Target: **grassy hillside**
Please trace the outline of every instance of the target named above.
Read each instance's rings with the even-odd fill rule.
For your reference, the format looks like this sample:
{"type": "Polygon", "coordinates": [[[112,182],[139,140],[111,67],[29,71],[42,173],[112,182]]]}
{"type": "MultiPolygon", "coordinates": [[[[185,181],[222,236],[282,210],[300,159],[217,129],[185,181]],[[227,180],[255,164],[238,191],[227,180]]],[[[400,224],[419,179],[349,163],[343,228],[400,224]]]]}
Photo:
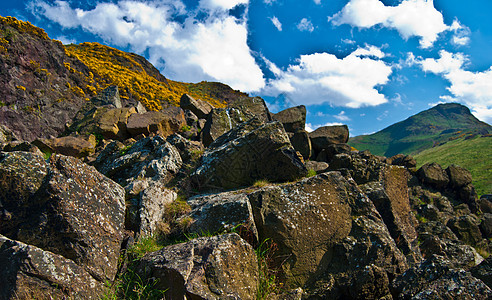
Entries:
{"type": "Polygon", "coordinates": [[[492,132],[491,126],[476,119],[470,112],[468,108],[462,105],[454,103],[441,104],[413,116],[405,120],[390,126],[374,134],[354,137],[349,140],[349,145],[359,150],[370,150],[372,154],[383,155],[389,157],[399,153],[406,154],[414,154],[434,146],[455,137],[465,134],[488,133],[492,132]]]}
{"type": "Polygon", "coordinates": [[[443,144],[423,151],[415,155],[416,160],[419,167],[428,162],[436,162],[445,168],[451,164],[456,164],[468,169],[472,173],[473,183],[479,195],[488,194],[492,194],[492,136],[488,135],[483,137],[478,136],[468,139],[461,137],[443,144]]]}

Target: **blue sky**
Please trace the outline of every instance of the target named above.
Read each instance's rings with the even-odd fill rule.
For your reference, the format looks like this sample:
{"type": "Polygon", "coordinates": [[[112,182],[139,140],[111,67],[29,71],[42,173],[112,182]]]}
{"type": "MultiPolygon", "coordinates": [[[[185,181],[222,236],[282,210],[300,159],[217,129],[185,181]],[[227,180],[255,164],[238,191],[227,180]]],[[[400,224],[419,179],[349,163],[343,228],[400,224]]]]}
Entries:
{"type": "Polygon", "coordinates": [[[65,43],[98,42],[146,56],[167,78],[186,82],[219,81],[245,92],[263,97],[273,112],[292,106],[304,104],[308,108],[307,127],[313,129],[323,125],[348,124],[352,136],[375,132],[439,103],[458,102],[467,105],[478,119],[492,124],[492,26],[490,22],[492,0],[459,1],[455,0],[250,0],[168,0],[122,1],[115,0],[51,1],[43,0],[21,1],[15,0],[0,4],[0,15],[10,15],[32,23],[46,30],[49,36],[65,43]]]}

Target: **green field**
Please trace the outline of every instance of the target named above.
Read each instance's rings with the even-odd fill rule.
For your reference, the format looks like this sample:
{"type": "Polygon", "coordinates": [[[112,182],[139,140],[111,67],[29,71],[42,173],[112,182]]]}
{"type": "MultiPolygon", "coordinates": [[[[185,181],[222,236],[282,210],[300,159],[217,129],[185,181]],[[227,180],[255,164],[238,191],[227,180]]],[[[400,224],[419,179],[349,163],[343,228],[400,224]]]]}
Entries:
{"type": "Polygon", "coordinates": [[[467,140],[462,138],[451,141],[439,146],[427,149],[413,156],[417,161],[417,168],[428,162],[436,162],[445,168],[451,164],[456,164],[471,171],[473,179],[473,183],[477,192],[480,196],[484,194],[492,194],[492,136],[485,137],[477,137],[467,140]]]}

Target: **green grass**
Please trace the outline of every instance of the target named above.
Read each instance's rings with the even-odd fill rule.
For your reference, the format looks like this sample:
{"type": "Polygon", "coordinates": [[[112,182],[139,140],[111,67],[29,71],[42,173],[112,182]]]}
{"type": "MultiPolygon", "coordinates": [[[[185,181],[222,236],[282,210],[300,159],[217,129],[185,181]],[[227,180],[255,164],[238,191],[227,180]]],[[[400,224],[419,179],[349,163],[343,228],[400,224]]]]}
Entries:
{"type": "Polygon", "coordinates": [[[492,193],[492,137],[477,137],[475,138],[466,140],[462,138],[451,141],[439,146],[422,151],[414,156],[417,162],[417,167],[420,168],[423,164],[431,162],[436,162],[445,168],[452,164],[458,165],[467,169],[471,172],[473,180],[473,184],[479,196],[492,193]]]}
{"type": "Polygon", "coordinates": [[[276,271],[270,267],[274,255],[276,251],[276,244],[269,239],[265,239],[255,250],[255,252],[257,257],[259,269],[259,282],[257,294],[257,300],[269,299],[272,294],[276,294],[280,291],[281,286],[276,275],[276,271]]]}

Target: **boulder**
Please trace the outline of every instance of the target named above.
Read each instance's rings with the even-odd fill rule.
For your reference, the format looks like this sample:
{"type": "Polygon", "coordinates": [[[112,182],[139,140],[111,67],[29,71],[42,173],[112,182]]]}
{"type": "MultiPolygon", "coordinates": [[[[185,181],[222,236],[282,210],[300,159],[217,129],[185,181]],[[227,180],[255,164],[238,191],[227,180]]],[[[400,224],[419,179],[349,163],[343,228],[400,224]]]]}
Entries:
{"type": "Polygon", "coordinates": [[[310,133],[309,134],[314,149],[318,152],[332,144],[344,144],[348,142],[349,135],[349,131],[347,125],[338,125],[336,126],[327,126],[321,127],[310,133]]]}
{"type": "Polygon", "coordinates": [[[478,203],[481,211],[485,213],[492,213],[492,195],[482,195],[479,200],[478,203]]]}
{"type": "Polygon", "coordinates": [[[390,158],[388,158],[388,164],[396,165],[405,167],[408,169],[415,169],[417,165],[416,161],[413,157],[409,155],[398,154],[390,158]]]}
{"type": "Polygon", "coordinates": [[[439,189],[445,188],[449,182],[449,178],[446,172],[442,169],[440,165],[436,163],[427,163],[422,166],[417,172],[417,174],[421,182],[432,187],[439,189]]]}
{"type": "Polygon", "coordinates": [[[131,136],[137,136],[141,134],[148,135],[151,133],[158,133],[164,136],[166,136],[179,131],[186,122],[183,110],[178,111],[170,108],[165,111],[151,111],[141,114],[132,114],[128,120],[127,129],[131,136]]]}
{"type": "Polygon", "coordinates": [[[440,256],[435,255],[420,264],[415,266],[396,278],[392,284],[392,290],[394,295],[398,295],[398,299],[490,299],[492,296],[492,290],[481,281],[462,269],[453,269],[451,264],[447,260],[440,256]]]}
{"type": "Polygon", "coordinates": [[[206,119],[208,115],[212,110],[213,106],[208,103],[208,102],[197,99],[195,99],[189,95],[187,94],[183,94],[180,100],[180,107],[184,110],[188,110],[190,111],[200,119],[206,119]]]}
{"type": "Polygon", "coordinates": [[[482,235],[479,228],[478,224],[478,220],[475,219],[469,215],[458,217],[453,218],[448,221],[447,225],[456,235],[460,240],[467,244],[474,246],[478,244],[482,239],[482,235]]]}
{"type": "MultiPolygon", "coordinates": [[[[338,172],[328,172],[290,184],[264,187],[248,195],[252,204],[255,221],[261,241],[268,238],[279,248],[275,255],[276,263],[283,271],[282,277],[285,277],[287,286],[314,286],[325,278],[326,274],[332,274],[337,286],[343,284],[344,278],[350,278],[355,271],[368,265],[375,264],[392,276],[403,272],[406,267],[405,258],[398,249],[371,201],[366,198],[354,184],[349,182],[338,172]]],[[[340,296],[349,295],[348,290],[344,290],[340,296]]]]}
{"type": "Polygon", "coordinates": [[[5,192],[0,195],[0,200],[5,210],[11,213],[11,220],[0,223],[0,234],[63,256],[73,261],[84,268],[99,281],[112,280],[116,273],[120,247],[123,235],[125,205],[124,190],[116,183],[75,158],[58,155],[53,155],[47,163],[42,157],[23,152],[3,153],[0,159],[0,184],[5,192]]]}
{"type": "Polygon", "coordinates": [[[479,227],[482,233],[485,238],[491,238],[492,236],[492,214],[488,213],[484,213],[482,217],[482,220],[479,227]]]}
{"type": "Polygon", "coordinates": [[[128,228],[134,229],[137,238],[155,235],[159,234],[159,224],[163,221],[166,211],[166,206],[177,199],[177,194],[173,191],[168,189],[159,181],[145,179],[132,182],[127,188],[127,190],[132,191],[133,196],[128,199],[126,222],[128,228]]]}
{"type": "Polygon", "coordinates": [[[298,106],[286,109],[272,116],[274,120],[281,122],[287,132],[295,132],[299,130],[304,131],[305,127],[306,117],[306,107],[303,105],[298,106]]]}
{"type": "Polygon", "coordinates": [[[254,220],[252,209],[248,198],[244,194],[238,193],[227,192],[223,193],[209,195],[193,197],[187,201],[193,210],[183,217],[191,217],[193,221],[189,229],[190,232],[194,232],[200,234],[212,234],[221,232],[225,232],[233,230],[239,233],[241,237],[253,245],[257,245],[258,241],[258,234],[254,220]]]}
{"type": "Polygon", "coordinates": [[[344,153],[335,155],[331,161],[329,169],[332,170],[338,170],[347,169],[354,180],[359,184],[364,184],[369,182],[382,180],[383,173],[387,168],[388,166],[385,162],[385,158],[371,155],[369,151],[362,152],[352,152],[349,154],[344,153]]]}
{"type": "Polygon", "coordinates": [[[323,173],[327,171],[329,167],[328,163],[324,162],[314,161],[307,161],[305,164],[307,169],[309,170],[313,170],[318,174],[323,173]]]}
{"type": "Polygon", "coordinates": [[[408,193],[407,178],[407,172],[404,168],[397,166],[388,166],[383,173],[383,178],[382,182],[372,182],[364,185],[361,188],[374,204],[382,217],[391,235],[396,242],[398,247],[407,258],[408,262],[421,262],[421,257],[420,252],[418,247],[417,234],[414,227],[417,226],[417,222],[411,210],[408,193]]]}
{"type": "Polygon", "coordinates": [[[456,165],[452,164],[445,170],[448,176],[450,185],[454,188],[460,188],[464,186],[468,185],[472,183],[472,176],[470,172],[466,169],[456,165]]]}
{"type": "Polygon", "coordinates": [[[172,145],[175,146],[179,153],[184,163],[190,160],[196,160],[200,157],[204,150],[203,145],[198,141],[191,141],[187,139],[176,133],[166,138],[166,140],[172,145]]]}
{"type": "Polygon", "coordinates": [[[122,108],[122,105],[119,92],[118,86],[109,86],[101,92],[95,97],[91,99],[91,102],[96,106],[101,106],[110,105],[116,108],[122,108]]]}
{"type": "MultiPolygon", "coordinates": [[[[295,150],[299,152],[303,157],[304,160],[308,160],[311,156],[312,152],[312,147],[308,132],[304,130],[298,130],[290,137],[290,141],[295,150]]],[[[285,129],[285,124],[284,127],[285,129]]]]}
{"type": "Polygon", "coordinates": [[[40,155],[43,155],[43,152],[33,143],[16,141],[12,141],[12,142],[7,143],[4,147],[2,151],[7,152],[12,152],[16,151],[29,152],[40,155]]]}
{"type": "MultiPolygon", "coordinates": [[[[123,186],[127,185],[131,182],[139,178],[151,178],[158,181],[169,181],[173,175],[177,173],[181,167],[182,161],[177,149],[160,136],[155,136],[142,139],[138,141],[124,152],[109,148],[107,152],[104,151],[96,158],[95,167],[102,173],[111,178],[123,186]]],[[[116,147],[115,143],[108,146],[116,147]]]]}
{"type": "Polygon", "coordinates": [[[257,97],[253,98],[247,97],[240,97],[230,104],[228,108],[220,109],[213,109],[209,115],[202,131],[202,138],[203,144],[207,147],[220,136],[231,130],[238,125],[253,118],[259,119],[262,123],[271,121],[270,114],[263,99],[257,97]]]}
{"type": "Polygon", "coordinates": [[[35,140],[32,144],[36,145],[39,149],[45,153],[57,153],[69,156],[80,158],[88,156],[95,152],[95,145],[85,139],[79,137],[69,136],[57,138],[47,139],[39,139],[35,140]]]}
{"type": "Polygon", "coordinates": [[[259,273],[256,255],[252,247],[236,234],[232,233],[218,236],[198,238],[185,243],[165,247],[161,250],[146,254],[140,261],[136,272],[144,279],[149,279],[155,282],[154,288],[165,290],[166,299],[256,299],[259,273]]]}
{"type": "Polygon", "coordinates": [[[2,125],[0,123],[0,144],[8,143],[14,141],[19,140],[14,132],[7,127],[8,126],[2,125]]]}
{"type": "Polygon", "coordinates": [[[351,147],[347,144],[332,144],[323,149],[317,154],[316,159],[318,161],[329,162],[327,163],[331,162],[335,155],[340,154],[350,154],[352,150],[351,151],[351,147]]]}
{"type": "Polygon", "coordinates": [[[67,298],[74,299],[99,299],[104,291],[103,287],[103,283],[97,281],[82,267],[76,264],[72,261],[62,256],[18,241],[12,240],[0,235],[0,279],[0,299],[63,299],[67,298]]]}
{"type": "Polygon", "coordinates": [[[203,154],[200,164],[191,176],[200,189],[222,188],[227,189],[251,185],[257,180],[267,180],[273,182],[279,182],[297,179],[307,174],[307,170],[291,145],[282,125],[278,122],[267,123],[262,125],[258,119],[254,118],[242,124],[222,137],[217,142],[210,145],[210,149],[203,154]]]}

